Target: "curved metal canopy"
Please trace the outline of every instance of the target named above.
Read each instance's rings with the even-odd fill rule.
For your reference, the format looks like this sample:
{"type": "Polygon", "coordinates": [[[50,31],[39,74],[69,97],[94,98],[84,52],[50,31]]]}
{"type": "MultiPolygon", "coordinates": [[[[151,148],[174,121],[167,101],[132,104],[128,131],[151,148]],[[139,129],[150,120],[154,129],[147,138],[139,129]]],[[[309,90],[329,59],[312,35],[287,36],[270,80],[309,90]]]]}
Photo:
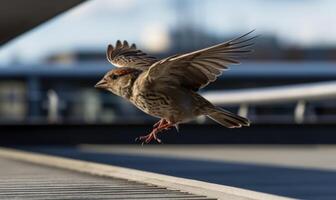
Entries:
{"type": "Polygon", "coordinates": [[[2,45],[10,40],[23,33],[46,21],[63,12],[79,4],[85,0],[1,0],[0,5],[0,45],[2,45]]]}

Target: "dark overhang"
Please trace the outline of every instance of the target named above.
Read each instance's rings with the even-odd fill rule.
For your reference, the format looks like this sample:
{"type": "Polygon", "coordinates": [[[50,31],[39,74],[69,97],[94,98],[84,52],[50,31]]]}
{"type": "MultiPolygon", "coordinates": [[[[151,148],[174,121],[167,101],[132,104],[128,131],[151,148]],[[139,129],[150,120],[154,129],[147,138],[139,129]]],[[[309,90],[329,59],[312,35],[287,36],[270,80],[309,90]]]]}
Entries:
{"type": "Polygon", "coordinates": [[[0,5],[0,45],[2,45],[10,40],[23,33],[50,19],[59,14],[75,6],[84,1],[85,0],[1,0],[0,5]]]}

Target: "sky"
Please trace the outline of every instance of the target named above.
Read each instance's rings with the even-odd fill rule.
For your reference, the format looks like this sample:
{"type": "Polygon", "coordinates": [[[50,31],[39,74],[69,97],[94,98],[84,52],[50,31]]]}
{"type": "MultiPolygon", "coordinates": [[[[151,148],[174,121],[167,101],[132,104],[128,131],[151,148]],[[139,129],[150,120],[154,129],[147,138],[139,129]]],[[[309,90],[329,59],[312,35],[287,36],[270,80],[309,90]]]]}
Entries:
{"type": "Polygon", "coordinates": [[[258,34],[271,34],[277,36],[284,45],[306,46],[336,46],[336,0],[238,0],[234,1],[230,0],[124,0],[90,0],[43,24],[3,46],[0,50],[0,65],[16,61],[28,63],[38,62],[46,56],[58,52],[70,52],[79,49],[93,49],[99,51],[105,51],[107,44],[113,43],[118,39],[126,40],[137,43],[139,47],[149,51],[157,52],[166,50],[173,41],[168,33],[182,24],[188,23],[204,31],[214,34],[218,37],[241,34],[255,29],[258,34]]]}

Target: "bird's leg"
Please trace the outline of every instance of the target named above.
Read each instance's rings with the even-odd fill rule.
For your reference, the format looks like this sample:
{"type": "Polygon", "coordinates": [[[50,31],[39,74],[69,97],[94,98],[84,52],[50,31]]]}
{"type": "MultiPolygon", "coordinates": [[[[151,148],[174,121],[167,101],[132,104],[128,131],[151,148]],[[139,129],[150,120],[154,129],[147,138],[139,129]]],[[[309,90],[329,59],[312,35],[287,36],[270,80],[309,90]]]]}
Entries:
{"type": "Polygon", "coordinates": [[[166,123],[162,124],[161,125],[157,127],[158,131],[159,132],[165,130],[167,130],[173,126],[175,126],[175,124],[171,123],[166,121],[166,123]]]}
{"type": "Polygon", "coordinates": [[[151,132],[150,134],[138,137],[137,139],[136,137],[136,141],[142,141],[142,144],[151,142],[154,138],[158,143],[161,143],[161,141],[158,137],[157,139],[157,133],[160,131],[156,128],[154,128],[151,132]]]}
{"type": "Polygon", "coordinates": [[[164,119],[162,119],[157,123],[153,126],[155,127],[150,134],[136,138],[136,141],[143,141],[143,143],[148,143],[154,139],[159,143],[161,143],[161,141],[158,137],[157,139],[157,133],[158,133],[171,127],[172,126],[174,126],[175,125],[169,122],[164,119]]]}
{"type": "Polygon", "coordinates": [[[162,131],[164,128],[164,130],[168,130],[172,127],[174,126],[176,128],[177,132],[179,132],[179,128],[178,123],[168,123],[171,125],[168,126],[164,126],[166,127],[162,128],[161,125],[166,123],[168,122],[164,119],[161,120],[165,121],[160,124],[159,123],[159,122],[154,125],[154,127],[161,128],[160,130],[162,131]],[[160,125],[157,125],[158,124],[160,125]]]}
{"type": "Polygon", "coordinates": [[[165,130],[169,129],[171,127],[175,125],[163,119],[163,121],[156,127],[158,128],[154,128],[152,132],[149,134],[149,138],[146,139],[145,142],[148,143],[153,139],[154,139],[159,143],[163,142],[158,138],[157,139],[157,134],[162,131],[165,130]]]}
{"type": "Polygon", "coordinates": [[[153,127],[153,128],[157,128],[159,126],[163,123],[166,123],[166,120],[165,119],[161,119],[161,120],[154,124],[153,127]]]}

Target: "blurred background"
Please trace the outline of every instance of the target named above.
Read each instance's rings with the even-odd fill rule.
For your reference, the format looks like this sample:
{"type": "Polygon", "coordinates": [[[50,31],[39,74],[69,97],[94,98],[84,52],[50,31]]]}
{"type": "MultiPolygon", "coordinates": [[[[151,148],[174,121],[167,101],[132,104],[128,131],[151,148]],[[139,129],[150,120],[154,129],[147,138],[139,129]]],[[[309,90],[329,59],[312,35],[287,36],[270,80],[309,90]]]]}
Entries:
{"type": "MultiPolygon", "coordinates": [[[[336,27],[332,25],[336,17],[336,3],[330,0],[314,1],[272,1],[256,0],[239,2],[214,0],[207,1],[173,0],[147,0],[143,1],[127,0],[93,0],[84,3],[50,20],[34,29],[3,45],[0,51],[0,123],[28,124],[33,123],[106,123],[110,124],[123,122],[132,123],[152,123],[154,119],[144,114],[133,106],[119,98],[106,92],[94,89],[93,85],[112,67],[106,60],[105,55],[107,44],[114,44],[118,39],[136,43],[139,48],[152,55],[161,58],[177,53],[192,51],[228,40],[254,29],[254,35],[261,35],[256,41],[255,52],[244,57],[241,65],[235,66],[203,91],[254,88],[333,80],[336,76],[336,27]]],[[[268,105],[249,105],[248,117],[256,124],[263,123],[295,123],[294,112],[297,101],[268,105]]],[[[335,122],[336,106],[333,100],[307,102],[304,123],[318,123],[335,122]]],[[[230,105],[229,109],[236,112],[240,105],[230,105]]]]}
{"type": "Polygon", "coordinates": [[[48,5],[38,0],[31,0],[29,5],[23,5],[17,0],[1,2],[0,26],[13,29],[28,25],[26,34],[8,30],[10,37],[6,37],[6,29],[1,33],[0,64],[0,116],[1,144],[35,151],[140,169],[223,184],[304,199],[335,199],[336,173],[335,143],[336,139],[336,25],[336,2],[332,0],[273,1],[259,0],[242,0],[238,1],[220,0],[98,0],[48,1],[48,5]],[[233,66],[216,81],[201,91],[210,100],[227,109],[251,119],[252,127],[240,129],[225,129],[203,117],[180,127],[180,133],[171,130],[160,136],[166,144],[142,147],[134,142],[134,138],[148,133],[156,119],[145,114],[119,97],[93,87],[112,66],[106,61],[105,52],[108,44],[113,44],[119,39],[134,43],[145,52],[161,59],[173,54],[192,51],[229,40],[255,29],[252,35],[261,35],[255,40],[254,53],[243,56],[242,64],[233,66]],[[47,15],[53,12],[45,23],[34,21],[37,15],[47,15]],[[184,146],[171,144],[194,144],[184,146]],[[128,146],[111,144],[133,144],[128,146]],[[106,146],[92,144],[107,144],[106,146]]]}

